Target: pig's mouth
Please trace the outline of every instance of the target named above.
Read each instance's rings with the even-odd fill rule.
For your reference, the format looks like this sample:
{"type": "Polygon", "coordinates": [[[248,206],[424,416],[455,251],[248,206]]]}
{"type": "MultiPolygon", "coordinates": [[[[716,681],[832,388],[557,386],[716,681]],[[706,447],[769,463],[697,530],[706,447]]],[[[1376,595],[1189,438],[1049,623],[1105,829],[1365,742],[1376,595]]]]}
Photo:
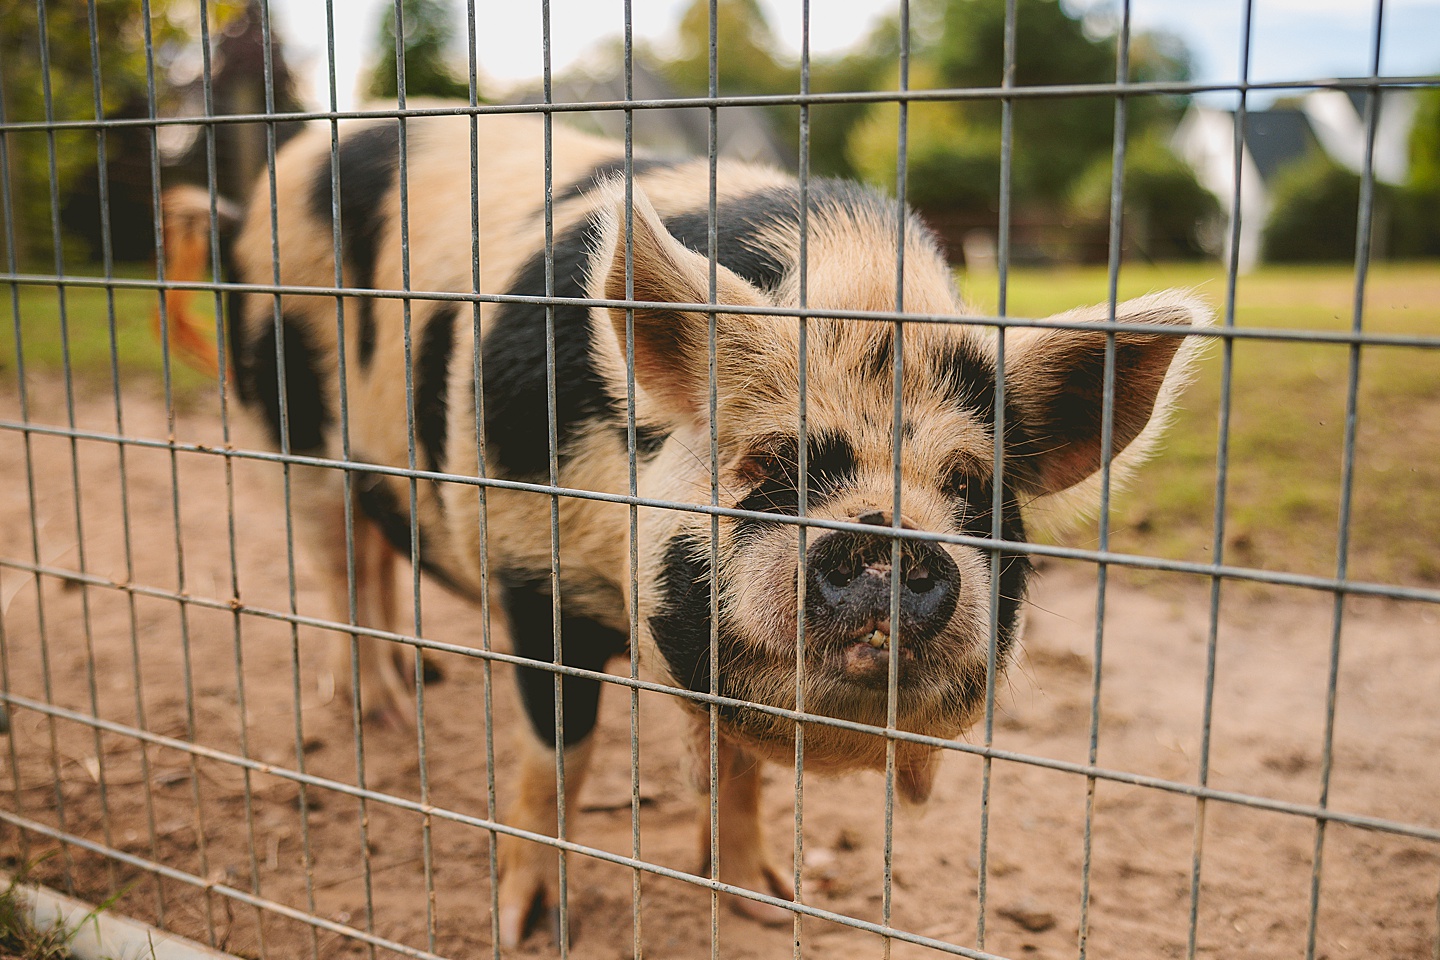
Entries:
{"type": "Polygon", "coordinates": [[[839,671],[845,679],[866,686],[887,687],[891,660],[895,659],[901,683],[911,678],[916,658],[915,648],[902,642],[893,644],[889,620],[868,624],[857,630],[839,646],[839,671]]]}

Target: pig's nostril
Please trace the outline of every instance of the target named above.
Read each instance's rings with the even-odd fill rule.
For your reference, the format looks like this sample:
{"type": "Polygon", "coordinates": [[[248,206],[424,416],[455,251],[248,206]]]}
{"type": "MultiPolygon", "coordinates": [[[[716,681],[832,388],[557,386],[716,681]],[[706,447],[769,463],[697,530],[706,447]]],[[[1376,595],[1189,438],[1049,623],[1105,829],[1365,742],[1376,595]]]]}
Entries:
{"type": "Polygon", "coordinates": [[[928,567],[921,565],[911,569],[906,576],[904,584],[909,591],[919,594],[927,593],[936,586],[936,581],[928,567]]]}
{"type": "Polygon", "coordinates": [[[825,573],[826,581],[836,587],[845,587],[855,579],[855,570],[852,564],[847,563],[836,566],[825,573]]]}

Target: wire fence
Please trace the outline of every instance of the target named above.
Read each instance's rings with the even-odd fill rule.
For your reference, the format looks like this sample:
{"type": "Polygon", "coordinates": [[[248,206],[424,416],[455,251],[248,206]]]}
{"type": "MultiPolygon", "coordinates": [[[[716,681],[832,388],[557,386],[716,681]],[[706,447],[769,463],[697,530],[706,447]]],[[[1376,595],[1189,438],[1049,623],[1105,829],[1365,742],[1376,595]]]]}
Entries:
{"type": "MultiPolygon", "coordinates": [[[[556,102],[548,1],[542,4],[544,67],[542,103],[484,103],[475,40],[488,14],[467,0],[468,104],[406,103],[402,41],[395,108],[339,109],[333,3],[327,0],[328,107],[309,111],[275,110],[268,7],[260,4],[267,100],[252,113],[215,113],[209,8],[199,3],[204,116],[159,117],[155,47],[146,10],[147,116],[106,118],[96,4],[89,5],[90,115],[63,115],[51,94],[46,0],[37,0],[44,119],[0,116],[0,170],[18,163],[17,145],[45,141],[53,269],[23,263],[15,179],[1,176],[14,352],[0,424],[7,501],[0,524],[0,716],[8,728],[0,855],[51,884],[247,957],[502,955],[502,837],[554,850],[559,955],[863,956],[1030,956],[1149,955],[1151,942],[1192,958],[1254,935],[1254,955],[1440,955],[1440,822],[1426,805],[1331,790],[1355,604],[1384,600],[1418,650],[1434,653],[1437,581],[1352,575],[1349,561],[1364,363],[1375,350],[1407,351],[1422,366],[1440,354],[1440,332],[1367,328],[1367,296],[1377,215],[1375,156],[1382,94],[1440,87],[1436,78],[1382,75],[1383,3],[1375,6],[1368,77],[1250,82],[1253,4],[1245,2],[1238,83],[1132,81],[1130,3],[1121,5],[1113,83],[1016,85],[1016,0],[1006,2],[1004,72],[997,86],[912,89],[909,5],[901,3],[896,90],[812,92],[807,2],[798,93],[722,96],[717,2],[710,3],[707,96],[636,98],[630,3],[624,5],[623,100],[556,102]],[[888,657],[883,723],[807,711],[807,616],[795,617],[793,706],[757,703],[721,689],[723,589],[710,577],[707,690],[656,680],[638,643],[618,670],[566,659],[560,541],[578,504],[626,511],[625,597],[645,596],[642,521],[647,512],[703,517],[707,569],[721,570],[728,523],[756,521],[797,530],[797,609],[805,607],[811,542],[834,531],[873,536],[874,522],[811,515],[810,367],[812,325],[837,321],[894,329],[888,458],[893,493],[884,524],[894,571],[914,544],[978,550],[988,571],[989,640],[978,720],[965,740],[903,728],[899,655],[888,657]],[[1112,451],[1117,337],[1138,328],[1120,317],[1127,123],[1146,98],[1223,93],[1235,103],[1228,245],[1216,327],[1142,325],[1148,335],[1204,339],[1219,359],[1212,539],[1203,561],[1112,542],[1109,456],[1102,460],[1097,530],[1088,544],[1010,538],[1006,526],[1006,331],[1085,329],[1106,334],[1102,449],[1112,451]],[[963,317],[906,309],[906,216],[897,200],[893,306],[882,310],[809,306],[812,108],[840,104],[896,104],[896,193],[905,197],[911,105],[985,101],[1002,108],[995,311],[963,317]],[[1348,329],[1237,325],[1246,115],[1254,96],[1344,90],[1363,100],[1364,144],[1348,329]],[[1342,448],[1335,463],[1293,465],[1340,472],[1333,573],[1237,561],[1228,531],[1235,353],[1253,344],[1293,344],[1346,352],[1342,448]],[[1026,103],[1100,97],[1114,102],[1105,318],[1043,320],[1010,311],[1015,109],[1026,103]],[[937,532],[904,526],[906,327],[973,327],[998,332],[989,531],[937,532]],[[1221,658],[1252,645],[1225,614],[1238,593],[1262,587],[1308,598],[1269,609],[1279,618],[1321,599],[1320,633],[1319,746],[1301,782],[1212,775],[1212,735],[1227,704],[1221,658]],[[798,297],[792,306],[722,303],[720,116],[745,107],[792,107],[798,112],[798,297]],[[799,329],[796,515],[739,507],[724,488],[717,342],[727,317],[758,317],[799,329]],[[1006,726],[1001,567],[1012,555],[1080,572],[1092,608],[1066,631],[1090,636],[1071,739],[1019,741],[1006,726]],[[1193,670],[1194,753],[1177,767],[1101,749],[1118,618],[1133,616],[1133,574],[1186,579],[1177,619],[1201,644],[1160,669],[1193,670]],[[636,115],[673,108],[704,110],[708,120],[703,245],[708,296],[680,304],[636,296],[636,115]],[[278,370],[287,370],[285,304],[306,296],[334,303],[337,445],[319,456],[299,442],[287,394],[304,386],[277,373],[278,450],[259,444],[239,425],[223,316],[238,293],[271,305],[278,370]],[[635,316],[660,309],[707,316],[706,483],[687,497],[641,495],[646,424],[637,412],[635,316]],[[623,115],[624,298],[565,296],[552,136],[573,113],[623,115]],[[478,588],[467,605],[435,592],[412,564],[401,625],[367,617],[363,493],[391,480],[408,495],[401,538],[418,558],[429,489],[465,490],[478,500],[478,588]],[[592,490],[564,482],[558,311],[569,306],[623,314],[625,488],[592,490]],[[727,718],[741,709],[794,731],[785,823],[783,888],[752,889],[721,877],[727,718]],[[543,291],[521,295],[482,278],[481,120],[502,114],[535,114],[543,127],[544,195],[527,198],[543,219],[543,291]],[[553,749],[554,828],[532,829],[500,814],[524,762],[505,738],[526,723],[504,673],[519,666],[553,677],[554,747],[564,746],[566,681],[597,681],[611,690],[588,792],[566,804],[570,749],[553,749]],[[545,467],[521,480],[488,466],[480,336],[483,318],[506,305],[541,308],[545,326],[545,467]],[[341,179],[343,130],[354,119],[398,120],[396,287],[358,282],[346,269],[341,179]],[[471,227],[469,287],[432,290],[412,284],[412,250],[431,225],[411,213],[438,185],[412,176],[410,128],[440,117],[468,118],[469,183],[444,187],[471,227]],[[550,650],[519,650],[491,631],[490,498],[515,495],[546,506],[525,516],[544,527],[543,597],[550,650]],[[459,328],[474,329],[472,356],[453,358],[449,380],[474,392],[476,470],[426,460],[415,375],[427,344],[412,336],[412,310],[450,304],[459,328]],[[280,128],[293,120],[328,129],[331,284],[287,282],[280,128]],[[400,304],[406,446],[387,464],[358,453],[370,417],[348,349],[363,302],[400,304]],[[256,195],[270,206],[262,275],[234,282],[222,257],[217,134],[231,124],[264,125],[264,165],[256,195]],[[159,141],[169,128],[199,129],[208,179],[210,281],[170,275],[159,141]],[[107,144],[131,130],[148,136],[156,270],[138,278],[117,265],[108,239],[107,144]],[[95,136],[104,242],[100,268],[75,272],[62,242],[61,136],[95,136]],[[1283,840],[1253,856],[1282,858],[1304,884],[1283,924],[1247,932],[1242,907],[1269,891],[1233,880],[1235,824],[1252,814],[1283,840]],[[346,617],[324,608],[297,544],[316,509],[305,484],[318,469],[341,489],[346,617]],[[414,654],[409,726],[380,729],[334,691],[361,687],[365,644],[414,654]],[[918,824],[896,813],[902,749],[935,749],[966,768],[943,789],[954,815],[918,824]],[[189,387],[173,353],[176,293],[213,302],[219,387],[189,387]],[[884,741],[878,782],[817,781],[805,771],[807,739],[834,732],[884,741]],[[697,870],[671,764],[682,759],[679,703],[702,720],[695,768],[708,862],[697,870]],[[157,366],[129,368],[124,337],[135,302],[158,308],[157,366]],[[1032,829],[1068,847],[1057,875],[1036,877],[1013,860],[1053,854],[1017,839],[1032,829]],[[1053,798],[1054,821],[1017,827],[1006,806],[1031,789],[1053,798]],[[780,934],[728,917],[731,897],[793,916],[780,934]],[[1146,835],[1144,819],[1179,804],[1185,837],[1146,835]],[[315,645],[349,637],[349,660],[330,682],[315,645]],[[97,316],[107,324],[96,379],[81,352],[97,316]],[[37,311],[57,326],[58,357],[31,344],[37,311]],[[1378,869],[1395,871],[1393,897],[1356,894],[1378,869]],[[1065,910],[1015,907],[1017,881],[1065,910]],[[1140,896],[1135,917],[1115,901],[1164,887],[1164,905],[1140,896]],[[1111,818],[1140,840],[1128,845],[1098,825],[1111,818]],[[1184,855],[1159,872],[1150,846],[1184,855]],[[433,687],[426,660],[446,665],[447,682],[433,687]],[[1379,940],[1387,924],[1409,940],[1379,940]]],[[[1402,751],[1362,770],[1404,799],[1409,779],[1423,792],[1435,722],[1428,664],[1414,664],[1421,713],[1396,734],[1402,751]]],[[[901,577],[890,577],[889,623],[902,624],[901,577]]],[[[624,605],[629,636],[642,636],[641,602],[624,605]]]]}

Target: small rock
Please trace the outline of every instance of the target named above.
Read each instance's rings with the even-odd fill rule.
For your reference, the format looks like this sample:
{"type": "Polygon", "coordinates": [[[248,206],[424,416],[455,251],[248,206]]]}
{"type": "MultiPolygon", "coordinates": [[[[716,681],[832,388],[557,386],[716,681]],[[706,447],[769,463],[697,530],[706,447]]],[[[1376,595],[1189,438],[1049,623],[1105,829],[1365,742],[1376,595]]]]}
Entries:
{"type": "Polygon", "coordinates": [[[1046,931],[1054,927],[1058,921],[1053,914],[1040,908],[1034,901],[1027,899],[999,908],[998,915],[1017,924],[1027,931],[1037,933],[1046,931]]]}
{"type": "Polygon", "coordinates": [[[811,847],[804,852],[804,864],[806,868],[819,871],[833,871],[837,863],[837,855],[829,849],[811,847]]]}

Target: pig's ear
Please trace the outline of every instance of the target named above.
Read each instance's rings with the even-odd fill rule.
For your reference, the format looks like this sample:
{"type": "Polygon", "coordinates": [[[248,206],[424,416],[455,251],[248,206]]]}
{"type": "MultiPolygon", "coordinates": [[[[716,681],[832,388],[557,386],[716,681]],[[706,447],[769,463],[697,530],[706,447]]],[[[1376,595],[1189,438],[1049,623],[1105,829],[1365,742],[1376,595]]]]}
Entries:
{"type": "MultiPolygon", "coordinates": [[[[678,304],[710,303],[708,259],[683,245],[670,234],[639,187],[633,191],[633,296],[627,296],[627,221],[623,188],[613,184],[608,192],[612,200],[613,246],[605,273],[603,292],[606,299],[678,304]]],[[[638,385],[677,416],[703,419],[709,383],[708,313],[661,307],[634,309],[634,368],[638,385]]],[[[759,318],[721,313],[717,318],[717,351],[730,355],[718,357],[722,374],[744,342],[760,332],[759,318]]],[[[716,302],[723,305],[763,305],[769,302],[764,295],[725,267],[716,265],[716,302]]],[[[623,358],[626,344],[626,309],[612,307],[608,311],[623,358]]]]}
{"type": "MultiPolygon", "coordinates": [[[[1007,467],[1018,484],[1037,496],[1061,492],[1087,479],[1102,468],[1107,339],[1105,331],[1046,328],[1014,328],[1008,334],[1005,379],[1007,398],[1021,421],[1007,431],[1007,467]]],[[[1115,333],[1110,457],[1142,458],[1165,425],[1176,393],[1184,385],[1199,339],[1141,329],[1115,333]]],[[[1205,327],[1211,322],[1211,310],[1197,298],[1175,290],[1123,302],[1114,311],[1117,323],[1169,327],[1205,327]]],[[[1105,322],[1109,310],[1103,305],[1066,312],[1049,319],[1065,322],[1105,322]]]]}

